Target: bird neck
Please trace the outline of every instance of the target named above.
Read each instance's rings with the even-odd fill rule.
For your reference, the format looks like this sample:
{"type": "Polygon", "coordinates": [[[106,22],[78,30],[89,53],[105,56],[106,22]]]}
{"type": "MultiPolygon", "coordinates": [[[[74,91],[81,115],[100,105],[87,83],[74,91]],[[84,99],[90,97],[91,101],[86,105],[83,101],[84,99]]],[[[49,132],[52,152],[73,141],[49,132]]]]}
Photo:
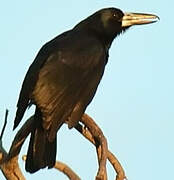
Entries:
{"type": "Polygon", "coordinates": [[[102,43],[106,50],[108,52],[111,45],[114,39],[115,38],[111,36],[107,36],[106,34],[103,34],[103,31],[99,32],[97,30],[97,33],[94,29],[93,33],[98,40],[102,43]]]}

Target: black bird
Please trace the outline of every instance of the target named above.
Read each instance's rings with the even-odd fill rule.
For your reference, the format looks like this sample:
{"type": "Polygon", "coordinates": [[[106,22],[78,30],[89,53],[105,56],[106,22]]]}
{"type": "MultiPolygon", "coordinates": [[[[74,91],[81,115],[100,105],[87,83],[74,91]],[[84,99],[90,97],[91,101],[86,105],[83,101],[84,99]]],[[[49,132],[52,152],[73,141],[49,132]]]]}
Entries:
{"type": "Polygon", "coordinates": [[[44,45],[40,50],[34,61],[29,68],[24,80],[17,105],[16,117],[14,123],[14,129],[18,126],[27,108],[33,103],[36,107],[33,127],[31,134],[26,163],[26,171],[33,173],[42,168],[46,167],[51,168],[54,166],[56,157],[56,133],[66,120],[70,129],[78,123],[90,102],[92,101],[104,72],[105,66],[107,63],[109,55],[109,49],[114,38],[133,25],[146,24],[156,22],[158,18],[157,16],[151,14],[129,13],[123,13],[120,9],[112,8],[106,8],[98,11],[79,23],[72,29],[58,36],[44,45]]]}

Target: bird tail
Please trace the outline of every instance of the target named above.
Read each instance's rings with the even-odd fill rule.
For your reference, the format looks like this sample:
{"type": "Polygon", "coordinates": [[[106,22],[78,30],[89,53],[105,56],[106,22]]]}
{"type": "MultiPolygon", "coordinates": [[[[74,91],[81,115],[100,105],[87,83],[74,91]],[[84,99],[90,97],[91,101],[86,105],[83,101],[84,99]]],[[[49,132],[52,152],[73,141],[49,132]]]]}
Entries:
{"type": "Polygon", "coordinates": [[[36,110],[35,117],[36,118],[38,119],[33,122],[37,122],[37,123],[31,133],[31,134],[27,156],[25,168],[27,172],[33,173],[41,169],[46,167],[51,168],[55,165],[56,157],[56,137],[51,143],[48,139],[48,132],[43,129],[41,125],[41,121],[38,118],[42,119],[41,118],[41,113],[36,110]]]}

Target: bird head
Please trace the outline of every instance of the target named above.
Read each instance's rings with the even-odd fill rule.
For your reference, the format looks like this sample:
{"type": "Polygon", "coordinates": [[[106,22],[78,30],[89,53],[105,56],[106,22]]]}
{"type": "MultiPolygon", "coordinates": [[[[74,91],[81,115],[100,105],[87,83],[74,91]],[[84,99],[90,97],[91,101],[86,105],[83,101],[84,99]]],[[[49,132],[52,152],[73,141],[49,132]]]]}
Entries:
{"type": "Polygon", "coordinates": [[[159,18],[158,16],[152,14],[138,13],[123,13],[120,9],[114,8],[106,8],[98,11],[79,23],[74,27],[77,29],[82,29],[93,32],[102,39],[105,43],[110,44],[111,44],[114,38],[118,35],[126,30],[130,27],[135,25],[139,25],[148,24],[156,22],[159,18]]]}

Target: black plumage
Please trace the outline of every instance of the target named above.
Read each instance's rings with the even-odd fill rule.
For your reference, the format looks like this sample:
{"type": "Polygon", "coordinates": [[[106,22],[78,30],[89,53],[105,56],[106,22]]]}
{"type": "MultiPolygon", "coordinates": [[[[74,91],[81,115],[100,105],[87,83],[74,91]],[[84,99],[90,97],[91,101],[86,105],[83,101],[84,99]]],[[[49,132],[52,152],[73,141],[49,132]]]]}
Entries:
{"type": "Polygon", "coordinates": [[[16,128],[20,122],[27,108],[31,104],[35,104],[36,108],[34,118],[34,124],[31,134],[26,163],[26,170],[31,173],[45,167],[51,168],[55,165],[56,151],[56,133],[65,121],[68,121],[69,128],[74,127],[78,122],[93,98],[104,72],[105,66],[108,60],[108,55],[111,44],[115,37],[132,25],[137,24],[147,24],[155,21],[148,21],[147,19],[152,19],[157,17],[153,15],[139,14],[124,14],[121,10],[114,8],[107,8],[99,11],[89,17],[78,24],[71,30],[60,35],[44,45],[39,52],[34,61],[29,68],[24,80],[17,105],[16,117],[14,123],[14,128],[16,128]],[[146,19],[146,22],[144,21],[130,24],[130,15],[141,17],[138,21],[146,19]]]}

